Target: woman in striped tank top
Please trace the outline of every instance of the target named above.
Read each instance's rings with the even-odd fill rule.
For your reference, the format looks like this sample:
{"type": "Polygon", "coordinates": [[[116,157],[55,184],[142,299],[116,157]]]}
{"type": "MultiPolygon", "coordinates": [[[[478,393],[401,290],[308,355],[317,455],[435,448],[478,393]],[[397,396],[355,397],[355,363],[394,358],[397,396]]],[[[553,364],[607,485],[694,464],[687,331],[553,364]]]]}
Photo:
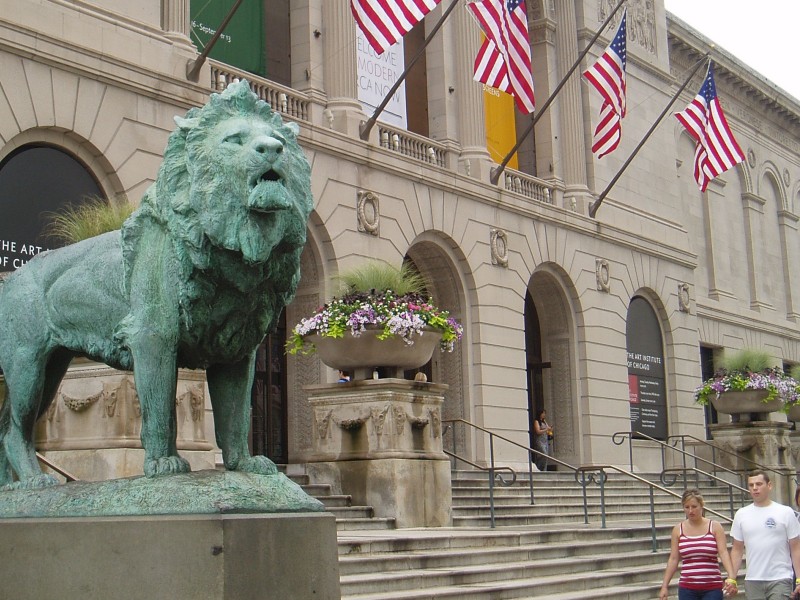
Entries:
{"type": "Polygon", "coordinates": [[[723,581],[719,565],[720,560],[729,575],[732,571],[732,565],[727,546],[726,536],[720,524],[704,517],[704,500],[698,489],[684,491],[681,501],[687,518],[673,528],[671,539],[671,550],[659,596],[660,600],[667,600],[669,584],[680,562],[681,570],[678,588],[678,600],[722,600],[723,594],[732,595],[737,594],[736,581],[730,578],[723,581]]]}

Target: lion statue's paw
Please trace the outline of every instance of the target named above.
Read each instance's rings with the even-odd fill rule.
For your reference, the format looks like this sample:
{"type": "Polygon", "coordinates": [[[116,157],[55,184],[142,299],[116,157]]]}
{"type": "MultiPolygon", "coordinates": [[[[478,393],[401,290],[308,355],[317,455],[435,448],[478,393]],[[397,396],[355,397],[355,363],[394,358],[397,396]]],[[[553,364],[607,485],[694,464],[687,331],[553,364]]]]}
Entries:
{"type": "Polygon", "coordinates": [[[39,474],[34,476],[2,486],[0,486],[0,491],[23,489],[36,489],[49,487],[59,485],[59,480],[53,476],[48,474],[39,474]]]}
{"type": "Polygon", "coordinates": [[[235,470],[240,471],[265,475],[273,475],[278,473],[276,465],[268,457],[261,455],[249,456],[239,461],[235,470]]]}
{"type": "Polygon", "coordinates": [[[180,456],[168,456],[156,459],[146,459],[144,465],[144,473],[147,477],[190,472],[191,470],[189,463],[180,456]]]}

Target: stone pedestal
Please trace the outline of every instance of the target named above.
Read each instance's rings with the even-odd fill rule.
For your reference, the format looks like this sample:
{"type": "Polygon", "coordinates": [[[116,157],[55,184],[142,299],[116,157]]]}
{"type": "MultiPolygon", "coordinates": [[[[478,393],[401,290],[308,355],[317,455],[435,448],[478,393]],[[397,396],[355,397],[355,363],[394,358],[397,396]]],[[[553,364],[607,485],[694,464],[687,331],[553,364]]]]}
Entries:
{"type": "Polygon", "coordinates": [[[376,516],[394,518],[398,527],[426,527],[451,525],[451,494],[450,463],[442,448],[441,425],[441,406],[446,385],[395,379],[373,380],[359,380],[342,384],[324,384],[305,387],[314,410],[313,449],[307,468],[314,481],[332,484],[336,493],[350,494],[355,504],[374,506],[376,516]]]}
{"type": "MultiPolygon", "coordinates": [[[[36,438],[36,449],[58,465],[82,480],[95,481],[141,475],[144,453],[140,438],[142,421],[139,400],[132,373],[120,371],[84,360],[66,374],[49,409],[37,423],[36,438]]],[[[201,371],[180,370],[176,396],[177,448],[192,466],[193,470],[213,469],[215,465],[213,446],[206,438],[205,415],[205,374],[201,371]]]]}
{"type": "Polygon", "coordinates": [[[795,487],[793,481],[795,470],[791,458],[790,424],[783,422],[761,421],[750,421],[726,424],[711,425],[710,429],[714,442],[723,449],[740,454],[748,460],[742,460],[726,453],[718,453],[718,459],[722,465],[728,468],[746,473],[756,468],[753,463],[763,466],[775,472],[769,474],[773,484],[773,499],[793,507],[795,487]]]}
{"type": "Polygon", "coordinates": [[[340,593],[335,517],[326,513],[296,515],[218,515],[108,518],[14,519],[0,521],[0,596],[17,600],[59,599],[64,600],[198,600],[261,600],[268,598],[302,600],[339,600],[340,593]]]}

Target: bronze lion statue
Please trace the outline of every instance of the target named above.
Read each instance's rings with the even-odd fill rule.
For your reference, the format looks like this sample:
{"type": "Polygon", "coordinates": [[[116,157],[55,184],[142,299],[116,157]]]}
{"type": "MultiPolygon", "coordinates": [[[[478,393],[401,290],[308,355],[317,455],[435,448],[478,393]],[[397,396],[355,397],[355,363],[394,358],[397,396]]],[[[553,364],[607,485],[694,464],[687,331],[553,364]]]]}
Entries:
{"type": "Polygon", "coordinates": [[[38,255],[0,284],[0,365],[5,375],[8,393],[0,414],[0,486],[37,488],[55,483],[56,479],[42,473],[35,455],[33,440],[35,421],[46,412],[73,357],[84,356],[122,370],[132,370],[141,405],[145,476],[189,471],[189,464],[178,455],[175,398],[178,367],[206,369],[218,443],[227,469],[269,474],[277,472],[274,464],[264,456],[251,456],[248,446],[250,396],[256,349],[296,291],[308,217],[313,205],[310,188],[310,167],[297,142],[297,125],[286,123],[242,81],[211,97],[206,106],[189,110],[169,139],[157,178],[122,229],[38,255]]]}

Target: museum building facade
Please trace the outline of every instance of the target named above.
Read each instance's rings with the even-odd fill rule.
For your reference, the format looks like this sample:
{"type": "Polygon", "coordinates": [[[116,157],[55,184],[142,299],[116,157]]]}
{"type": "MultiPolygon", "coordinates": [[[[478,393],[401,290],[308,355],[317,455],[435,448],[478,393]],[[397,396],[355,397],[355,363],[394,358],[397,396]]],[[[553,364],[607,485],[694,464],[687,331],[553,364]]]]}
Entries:
{"type": "MultiPolygon", "coordinates": [[[[628,4],[628,108],[619,149],[598,161],[590,150],[601,98],[579,75],[603,50],[616,28],[609,25],[495,184],[491,173],[529,122],[504,95],[472,81],[473,61],[481,41],[479,29],[466,10],[455,10],[429,44],[385,114],[362,140],[361,126],[437,22],[449,0],[445,0],[392,53],[379,57],[363,46],[346,0],[295,0],[248,2],[194,77],[187,75],[233,1],[217,15],[188,0],[0,0],[0,271],[10,273],[50,244],[41,237],[42,215],[90,195],[137,203],[155,178],[174,119],[235,80],[247,78],[255,92],[300,128],[299,140],[312,166],[313,209],[297,295],[260,349],[253,391],[252,450],[299,469],[311,456],[315,425],[305,386],[334,381],[336,374],[314,355],[286,356],[286,332],[334,294],[334,275],[373,257],[397,266],[408,261],[427,279],[430,296],[464,325],[464,337],[452,353],[436,353],[424,369],[430,381],[447,384],[441,418],[463,419],[529,447],[535,410],[545,408],[556,432],[555,457],[568,464],[610,463],[651,471],[660,466],[660,451],[644,442],[634,454],[611,441],[613,433],[637,431],[661,440],[680,434],[706,440],[708,426],[720,417],[694,402],[693,391],[723,353],[745,347],[765,348],[785,368],[800,362],[800,102],[664,10],[663,0],[631,0],[628,4]],[[709,51],[716,66],[716,85],[730,124],[747,159],[700,191],[693,178],[694,142],[671,115],[660,124],[591,218],[588,208],[604,190],[699,60],[709,51]]],[[[40,445],[86,478],[136,474],[136,399],[128,375],[80,361],[71,371],[40,429],[40,445]]],[[[606,0],[527,1],[537,105],[542,105],[617,3],[606,0]]],[[[183,373],[178,398],[182,448],[198,467],[214,465],[213,430],[202,373],[183,373]]],[[[462,424],[447,432],[444,445],[482,465],[489,459],[488,440],[462,424]]],[[[525,455],[511,445],[494,449],[501,463],[524,465],[525,455]]],[[[702,68],[676,102],[673,112],[684,108],[702,84],[702,68]]]]}

